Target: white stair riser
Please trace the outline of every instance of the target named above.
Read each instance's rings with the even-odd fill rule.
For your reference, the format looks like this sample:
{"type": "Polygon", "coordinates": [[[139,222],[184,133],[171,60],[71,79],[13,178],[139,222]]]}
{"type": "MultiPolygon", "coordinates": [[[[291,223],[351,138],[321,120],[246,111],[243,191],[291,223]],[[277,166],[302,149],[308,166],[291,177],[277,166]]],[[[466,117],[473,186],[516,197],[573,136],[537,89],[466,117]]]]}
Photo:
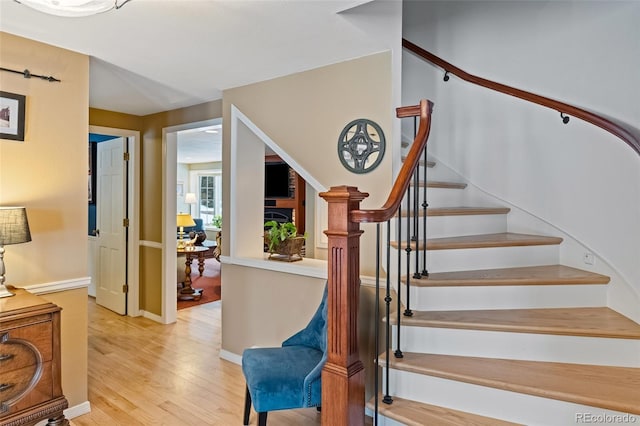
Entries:
{"type": "MultiPolygon", "coordinates": [[[[552,264],[557,264],[559,260],[559,249],[557,245],[546,245],[542,246],[525,246],[465,249],[427,250],[427,268],[429,272],[443,272],[469,270],[532,266],[536,266],[552,264]]],[[[397,269],[397,249],[391,247],[391,257],[390,268],[391,276],[395,276],[397,269]]],[[[406,270],[406,253],[403,248],[400,253],[401,265],[401,273],[404,274],[406,270]]],[[[414,250],[410,257],[412,274],[415,268],[414,264],[416,255],[414,250]]],[[[422,270],[423,251],[421,250],[418,257],[420,270],[422,270]]]]}
{"type": "MultiPolygon", "coordinates": [[[[429,207],[447,207],[469,205],[473,205],[480,201],[471,198],[468,192],[461,188],[427,188],[427,202],[429,207]]],[[[423,187],[418,190],[419,209],[422,210],[422,202],[424,199],[423,187]]],[[[414,211],[413,200],[413,192],[415,188],[411,186],[408,196],[411,202],[410,209],[414,211]]],[[[402,211],[406,211],[407,207],[407,195],[406,195],[401,204],[402,211]]]]}
{"type": "Polygon", "coordinates": [[[576,421],[581,415],[583,420],[585,415],[602,416],[626,416],[629,424],[640,423],[640,416],[623,413],[580,404],[534,396],[435,377],[402,371],[390,370],[390,395],[395,395],[404,398],[445,407],[532,426],[547,426],[572,425],[589,422],[585,421],[576,421]]]}
{"type": "MultiPolygon", "coordinates": [[[[412,309],[424,311],[457,310],[502,309],[590,307],[607,306],[607,285],[536,285],[514,286],[467,286],[445,287],[421,287],[415,284],[421,280],[410,279],[410,304],[412,309]]],[[[401,285],[401,296],[404,301],[406,295],[406,285],[401,285]]]]}
{"type": "MultiPolygon", "coordinates": [[[[397,421],[393,419],[389,418],[386,417],[379,413],[378,418],[377,426],[406,426],[405,424],[397,421]]],[[[366,415],[370,415],[373,419],[373,415],[371,411],[371,415],[368,411],[366,415]]],[[[373,425],[376,425],[375,420],[374,421],[373,425]]]]}
{"type": "MultiPolygon", "coordinates": [[[[440,208],[444,207],[467,206],[486,206],[488,205],[500,207],[504,207],[504,205],[499,203],[497,205],[495,200],[489,200],[476,192],[468,190],[467,188],[451,188],[427,187],[427,202],[429,207],[436,207],[440,208]]],[[[407,196],[411,201],[411,211],[414,211],[413,200],[413,195],[414,187],[410,187],[408,197],[406,194],[400,206],[404,212],[407,208],[407,196]]],[[[422,203],[424,199],[424,192],[423,187],[420,187],[418,193],[419,210],[422,210],[422,203]]]]}
{"type": "MultiPolygon", "coordinates": [[[[433,167],[427,167],[427,177],[429,180],[448,181],[464,181],[463,177],[449,169],[445,166],[439,165],[437,161],[433,159],[429,158],[428,161],[432,161],[436,163],[433,167]]],[[[424,180],[424,167],[419,165],[419,176],[420,180],[424,180]]],[[[424,157],[421,154],[420,161],[424,161],[424,157]]]]}
{"type": "MultiPolygon", "coordinates": [[[[427,238],[436,238],[453,237],[461,235],[475,235],[497,233],[502,233],[507,231],[507,219],[505,214],[494,214],[490,215],[470,215],[448,216],[427,216],[427,238]]],[[[414,223],[413,218],[403,218],[400,231],[403,239],[406,239],[407,226],[411,230],[413,235],[414,223]]],[[[418,232],[421,239],[423,238],[424,222],[424,217],[418,217],[418,232]]],[[[392,225],[393,239],[397,239],[397,225],[398,219],[394,219],[392,225]]]]}
{"type": "MultiPolygon", "coordinates": [[[[492,358],[602,365],[640,368],[640,340],[573,336],[527,333],[523,333],[409,326],[402,326],[401,331],[401,351],[492,358]]],[[[397,348],[397,327],[393,325],[393,348],[397,348]]]]}

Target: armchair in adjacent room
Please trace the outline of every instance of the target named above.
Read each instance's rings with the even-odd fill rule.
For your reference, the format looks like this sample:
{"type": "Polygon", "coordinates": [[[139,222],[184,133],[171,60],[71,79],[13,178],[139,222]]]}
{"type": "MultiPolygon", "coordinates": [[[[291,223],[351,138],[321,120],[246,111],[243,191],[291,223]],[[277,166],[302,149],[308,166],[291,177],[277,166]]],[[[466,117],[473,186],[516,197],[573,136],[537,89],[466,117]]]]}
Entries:
{"type": "MultiPolygon", "coordinates": [[[[192,218],[196,225],[192,226],[184,226],[183,231],[185,236],[189,236],[190,232],[204,232],[204,228],[203,219],[199,218],[192,218]]],[[[179,230],[179,226],[177,229],[177,234],[178,238],[180,237],[179,230]]]]}
{"type": "Polygon", "coordinates": [[[267,412],[278,410],[321,406],[321,372],[327,358],[327,288],[325,287],[321,303],[308,325],[302,330],[283,342],[280,348],[251,348],[244,351],[242,357],[242,368],[246,381],[247,387],[245,399],[244,424],[248,426],[251,404],[258,414],[258,426],[266,426],[267,412]]]}

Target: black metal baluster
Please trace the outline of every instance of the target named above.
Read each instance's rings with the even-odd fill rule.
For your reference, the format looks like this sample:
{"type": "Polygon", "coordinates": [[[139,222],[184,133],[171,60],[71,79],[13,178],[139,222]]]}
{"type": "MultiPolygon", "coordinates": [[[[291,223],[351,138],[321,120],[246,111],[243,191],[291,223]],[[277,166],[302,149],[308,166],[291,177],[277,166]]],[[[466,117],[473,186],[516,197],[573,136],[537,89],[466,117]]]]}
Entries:
{"type": "Polygon", "coordinates": [[[415,242],[415,271],[412,278],[419,279],[422,277],[419,271],[419,260],[420,256],[419,254],[420,250],[419,239],[418,237],[419,233],[419,198],[420,190],[419,171],[419,167],[414,170],[414,179],[413,202],[413,234],[412,241],[415,242]]]}
{"type": "MultiPolygon", "coordinates": [[[[397,256],[397,346],[394,354],[396,358],[403,358],[403,354],[401,350],[401,294],[402,286],[401,269],[402,271],[401,262],[401,255],[399,250],[397,256]]],[[[400,243],[402,239],[402,210],[400,206],[397,213],[397,241],[400,243]]]]}
{"type": "MultiPolygon", "coordinates": [[[[410,270],[411,266],[411,228],[410,224],[411,212],[411,203],[410,194],[411,190],[410,187],[407,191],[407,216],[406,214],[407,221],[406,244],[405,253],[406,251],[406,289],[407,287],[406,296],[406,307],[404,313],[405,316],[412,316],[413,314],[410,308],[410,284],[411,274],[410,270]]],[[[402,246],[402,242],[400,241],[400,247],[402,246]]]]}
{"type": "Polygon", "coordinates": [[[376,269],[375,278],[376,282],[375,299],[375,322],[374,326],[375,342],[375,361],[374,384],[374,424],[378,426],[379,398],[379,331],[380,311],[379,300],[380,278],[380,224],[376,223],[376,269]]]}
{"type": "MultiPolygon", "coordinates": [[[[412,240],[415,241],[415,270],[413,278],[418,279],[423,278],[419,271],[420,248],[418,234],[419,236],[419,197],[420,191],[419,168],[419,164],[414,171],[414,182],[413,201],[414,205],[413,218],[413,230],[414,234],[412,240]]],[[[417,117],[414,117],[413,130],[414,141],[417,134],[417,117]]],[[[424,184],[426,187],[426,178],[424,184]]]]}
{"type": "Polygon", "coordinates": [[[423,242],[424,246],[423,255],[423,269],[421,275],[424,277],[428,277],[429,274],[427,268],[427,213],[428,209],[427,194],[427,171],[428,167],[427,158],[427,148],[425,144],[424,151],[424,176],[425,184],[423,194],[423,201],[422,205],[423,209],[423,242]]]}
{"type": "Polygon", "coordinates": [[[391,339],[390,332],[390,304],[392,300],[390,294],[390,261],[391,253],[390,255],[391,237],[391,221],[387,220],[387,243],[386,266],[387,273],[386,282],[386,293],[385,297],[386,311],[386,365],[385,378],[386,380],[385,395],[382,402],[386,404],[390,404],[394,401],[389,394],[390,356],[391,339]]]}

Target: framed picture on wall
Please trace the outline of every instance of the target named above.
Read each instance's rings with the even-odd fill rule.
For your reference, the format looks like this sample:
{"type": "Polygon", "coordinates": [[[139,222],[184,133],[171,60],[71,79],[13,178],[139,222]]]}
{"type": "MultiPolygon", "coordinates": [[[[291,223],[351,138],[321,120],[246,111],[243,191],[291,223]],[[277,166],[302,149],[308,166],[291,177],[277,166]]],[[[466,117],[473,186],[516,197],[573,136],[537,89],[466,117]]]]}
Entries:
{"type": "Polygon", "coordinates": [[[0,138],[19,141],[24,141],[25,125],[25,108],[26,96],[0,91],[0,138]]]}

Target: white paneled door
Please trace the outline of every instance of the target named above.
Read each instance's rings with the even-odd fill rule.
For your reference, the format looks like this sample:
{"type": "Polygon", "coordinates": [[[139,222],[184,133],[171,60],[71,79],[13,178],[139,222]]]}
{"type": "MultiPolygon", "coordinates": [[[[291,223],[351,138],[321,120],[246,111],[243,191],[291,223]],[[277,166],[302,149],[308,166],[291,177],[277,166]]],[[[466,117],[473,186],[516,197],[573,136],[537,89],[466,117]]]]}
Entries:
{"type": "Polygon", "coordinates": [[[124,220],[126,216],[125,165],[124,155],[125,149],[125,138],[118,138],[98,143],[97,148],[97,220],[98,261],[96,277],[96,303],[122,315],[126,314],[127,303],[126,282],[126,229],[124,225],[124,220]]]}

